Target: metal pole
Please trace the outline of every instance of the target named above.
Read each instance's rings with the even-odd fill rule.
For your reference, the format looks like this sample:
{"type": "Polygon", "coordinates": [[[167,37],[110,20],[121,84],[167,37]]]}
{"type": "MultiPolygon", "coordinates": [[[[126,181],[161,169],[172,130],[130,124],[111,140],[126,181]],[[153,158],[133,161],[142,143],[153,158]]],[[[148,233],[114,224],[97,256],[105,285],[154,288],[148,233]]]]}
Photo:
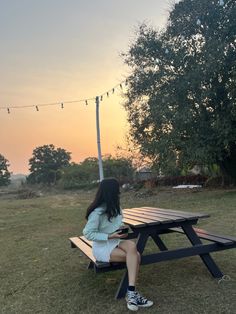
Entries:
{"type": "Polygon", "coordinates": [[[97,95],[96,100],[96,120],[97,138],[97,142],[98,154],[99,172],[100,181],[102,181],[104,178],[103,168],[102,161],[101,149],[100,134],[99,117],[99,98],[97,95]]]}

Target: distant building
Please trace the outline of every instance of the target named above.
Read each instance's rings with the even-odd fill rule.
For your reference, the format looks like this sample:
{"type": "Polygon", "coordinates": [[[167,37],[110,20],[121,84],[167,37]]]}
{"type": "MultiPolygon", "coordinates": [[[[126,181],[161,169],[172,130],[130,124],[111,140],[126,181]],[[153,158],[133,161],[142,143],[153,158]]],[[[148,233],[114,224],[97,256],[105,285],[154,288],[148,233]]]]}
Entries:
{"type": "Polygon", "coordinates": [[[152,179],[153,178],[156,176],[155,173],[153,173],[151,169],[146,167],[143,167],[136,171],[135,175],[135,179],[139,181],[152,179]]]}

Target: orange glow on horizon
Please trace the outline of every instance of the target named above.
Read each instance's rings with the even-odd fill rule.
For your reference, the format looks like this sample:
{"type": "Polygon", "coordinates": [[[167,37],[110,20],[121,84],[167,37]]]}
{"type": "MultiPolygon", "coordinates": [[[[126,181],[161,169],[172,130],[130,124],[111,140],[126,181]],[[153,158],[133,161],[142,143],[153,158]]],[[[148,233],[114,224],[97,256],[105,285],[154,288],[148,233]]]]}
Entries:
{"type": "MultiPolygon", "coordinates": [[[[34,105],[95,97],[102,94],[125,79],[130,70],[124,63],[121,52],[127,52],[136,35],[135,30],[143,21],[161,27],[166,22],[167,12],[169,1],[149,0],[148,5],[146,1],[141,0],[119,1],[73,1],[69,4],[65,1],[52,0],[47,2],[41,1],[2,1],[0,13],[0,34],[1,38],[0,61],[2,81],[0,87],[0,107],[34,105]]],[[[95,103],[89,102],[88,107],[81,103],[65,104],[63,109],[59,106],[34,108],[12,109],[9,115],[6,110],[0,110],[0,129],[1,139],[0,152],[10,163],[10,170],[14,173],[28,173],[28,162],[32,155],[33,149],[46,144],[53,144],[57,147],[63,148],[72,153],[72,160],[76,162],[82,161],[86,157],[97,156],[96,129],[96,108],[95,103]]],[[[122,98],[119,93],[101,101],[100,110],[101,145],[102,154],[114,154],[117,145],[123,146],[128,128],[125,109],[121,106],[122,98]]]]}
{"type": "MultiPolygon", "coordinates": [[[[9,170],[15,173],[28,173],[28,162],[31,157],[34,148],[47,144],[53,144],[57,147],[64,148],[71,153],[72,161],[79,162],[88,157],[97,157],[96,118],[96,112],[95,101],[90,100],[87,106],[83,103],[64,104],[63,110],[60,105],[44,107],[39,107],[39,111],[34,108],[11,109],[10,115],[1,110],[1,114],[4,118],[1,127],[6,135],[2,140],[1,153],[9,160],[10,166],[9,170]]],[[[103,97],[103,101],[100,101],[100,124],[102,155],[114,154],[117,146],[123,144],[125,140],[125,135],[127,130],[126,113],[121,103],[122,101],[121,91],[118,87],[116,92],[108,97],[103,97]]],[[[83,99],[84,97],[76,97],[63,97],[64,100],[83,99]]],[[[25,104],[30,105],[30,98],[25,104]]],[[[108,89],[113,85],[109,84],[108,89]]]]}

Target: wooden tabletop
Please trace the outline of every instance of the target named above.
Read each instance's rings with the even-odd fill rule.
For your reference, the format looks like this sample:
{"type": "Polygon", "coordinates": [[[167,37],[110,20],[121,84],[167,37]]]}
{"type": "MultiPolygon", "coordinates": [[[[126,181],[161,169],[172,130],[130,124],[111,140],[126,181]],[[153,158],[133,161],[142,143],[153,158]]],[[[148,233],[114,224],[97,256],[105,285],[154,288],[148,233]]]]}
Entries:
{"type": "Polygon", "coordinates": [[[133,227],[144,227],[154,225],[181,222],[192,220],[196,220],[196,219],[209,217],[209,214],[197,213],[192,213],[183,211],[167,209],[152,207],[141,207],[137,208],[129,208],[123,209],[123,222],[133,227]]]}

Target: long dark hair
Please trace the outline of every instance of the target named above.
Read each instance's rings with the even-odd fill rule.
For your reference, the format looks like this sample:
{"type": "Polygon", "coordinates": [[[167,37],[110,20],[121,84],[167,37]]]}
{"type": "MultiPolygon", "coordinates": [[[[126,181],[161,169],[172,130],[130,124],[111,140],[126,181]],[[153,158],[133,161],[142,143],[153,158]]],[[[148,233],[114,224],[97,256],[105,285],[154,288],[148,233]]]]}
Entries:
{"type": "Polygon", "coordinates": [[[119,214],[121,214],[120,205],[120,200],[119,196],[120,192],[119,183],[115,178],[105,178],[107,179],[103,179],[100,183],[94,200],[87,209],[86,218],[87,219],[91,212],[93,212],[95,208],[97,208],[103,204],[107,205],[104,213],[107,215],[109,221],[110,221],[112,217],[116,217],[119,214]]]}

